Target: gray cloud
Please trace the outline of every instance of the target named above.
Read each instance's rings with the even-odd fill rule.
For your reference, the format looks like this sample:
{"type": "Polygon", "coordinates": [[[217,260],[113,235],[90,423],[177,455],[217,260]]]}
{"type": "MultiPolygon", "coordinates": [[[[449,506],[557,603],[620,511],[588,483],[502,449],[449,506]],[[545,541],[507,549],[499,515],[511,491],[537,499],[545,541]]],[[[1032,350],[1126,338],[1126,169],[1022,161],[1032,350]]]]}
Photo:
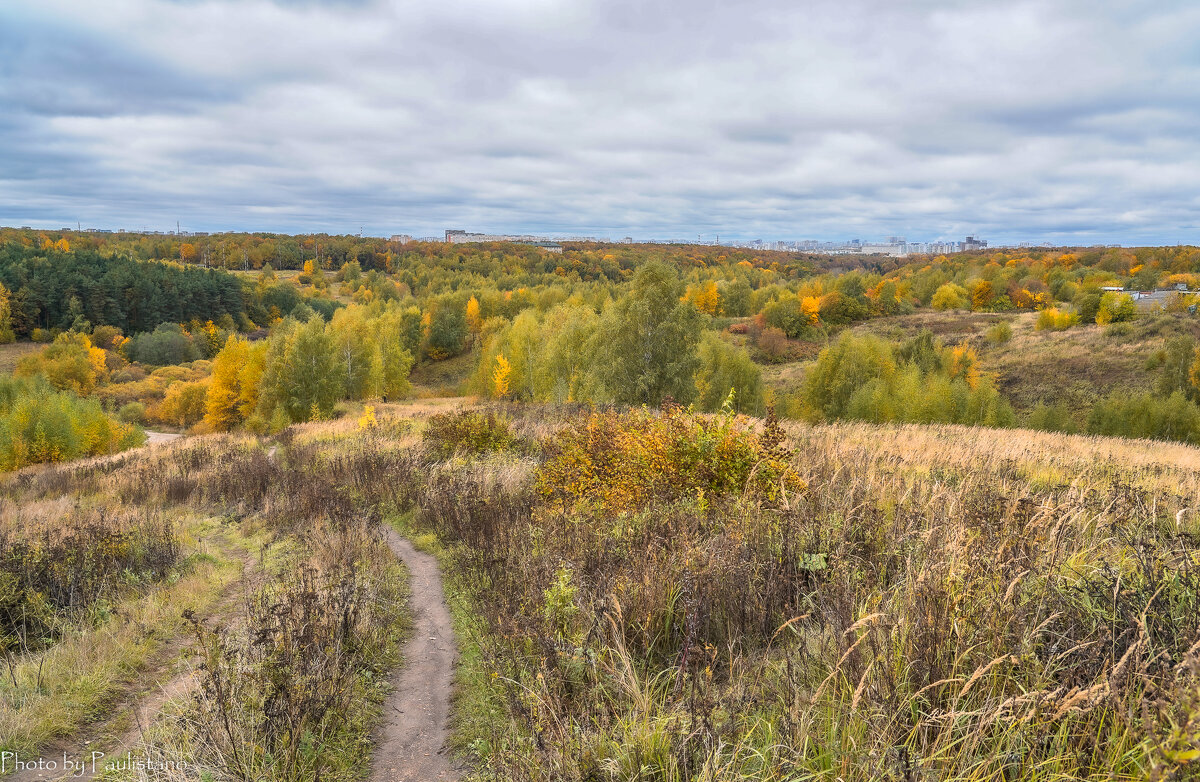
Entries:
{"type": "Polygon", "coordinates": [[[170,226],[177,218],[190,228],[438,233],[443,227],[665,237],[708,235],[793,238],[955,237],[973,231],[996,239],[1077,242],[1200,242],[1200,143],[1194,133],[1200,113],[1200,11],[1192,3],[1050,0],[1036,2],[757,0],[666,0],[657,3],[572,0],[317,1],[215,0],[15,0],[0,13],[0,224],[170,226]]]}

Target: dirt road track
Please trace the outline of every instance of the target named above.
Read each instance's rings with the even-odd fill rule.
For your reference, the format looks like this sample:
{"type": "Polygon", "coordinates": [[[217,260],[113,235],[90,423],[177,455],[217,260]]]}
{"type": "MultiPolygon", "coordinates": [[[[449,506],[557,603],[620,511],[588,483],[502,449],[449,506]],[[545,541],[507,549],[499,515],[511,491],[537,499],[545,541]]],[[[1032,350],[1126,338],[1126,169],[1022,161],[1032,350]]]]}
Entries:
{"type": "MultiPolygon", "coordinates": [[[[59,760],[59,768],[54,771],[24,770],[0,778],[0,782],[48,782],[60,780],[87,782],[103,773],[105,760],[119,759],[124,751],[135,751],[146,729],[169,701],[192,693],[197,683],[191,665],[184,665],[178,670],[179,656],[186,648],[189,642],[186,636],[179,636],[156,655],[156,664],[138,674],[143,684],[130,690],[109,707],[110,719],[83,727],[76,735],[59,740],[39,754],[49,760],[59,760]],[[78,772],[65,773],[61,759],[68,759],[77,764],[78,772]],[[114,731],[114,724],[127,715],[128,724],[114,731]],[[97,752],[97,763],[90,762],[93,751],[97,752]]],[[[211,616],[227,619],[236,614],[238,605],[244,603],[252,590],[261,583],[262,573],[257,573],[249,583],[246,579],[254,561],[247,555],[241,555],[242,577],[226,586],[222,596],[209,612],[211,616]]]]}
{"type": "Polygon", "coordinates": [[[420,552],[394,531],[385,527],[385,538],[389,547],[408,569],[412,596],[413,632],[405,646],[403,666],[393,675],[393,691],[384,703],[382,727],[377,731],[369,778],[371,782],[425,782],[460,779],[460,773],[452,764],[446,747],[454,665],[457,651],[436,558],[420,552]]]}

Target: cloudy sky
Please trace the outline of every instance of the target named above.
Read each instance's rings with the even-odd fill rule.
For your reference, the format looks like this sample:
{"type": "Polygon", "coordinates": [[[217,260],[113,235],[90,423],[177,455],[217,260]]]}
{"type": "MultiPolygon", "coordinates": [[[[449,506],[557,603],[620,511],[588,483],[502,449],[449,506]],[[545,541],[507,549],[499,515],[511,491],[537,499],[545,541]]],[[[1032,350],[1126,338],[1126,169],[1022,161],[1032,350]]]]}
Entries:
{"type": "Polygon", "coordinates": [[[912,239],[959,238],[970,232],[998,241],[1200,244],[1200,2],[1187,1],[769,0],[4,0],[0,5],[0,224],[6,225],[183,228],[434,235],[448,228],[604,236],[867,239],[902,233],[912,239]]]}

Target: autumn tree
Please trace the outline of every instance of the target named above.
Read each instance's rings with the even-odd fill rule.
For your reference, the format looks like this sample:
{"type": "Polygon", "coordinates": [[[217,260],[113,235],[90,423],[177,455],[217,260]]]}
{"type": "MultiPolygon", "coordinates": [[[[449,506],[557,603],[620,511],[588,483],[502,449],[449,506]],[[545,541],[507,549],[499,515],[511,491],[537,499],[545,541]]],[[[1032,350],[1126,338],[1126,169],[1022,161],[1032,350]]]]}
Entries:
{"type": "Polygon", "coordinates": [[[700,312],[710,315],[717,315],[720,311],[720,294],[715,281],[709,281],[689,288],[687,292],[687,299],[691,301],[700,312]]]}
{"type": "Polygon", "coordinates": [[[1105,325],[1111,323],[1125,322],[1133,320],[1136,316],[1136,306],[1131,296],[1127,294],[1116,292],[1106,292],[1101,297],[1095,320],[1096,324],[1105,325]]]}
{"type": "Polygon", "coordinates": [[[28,377],[42,375],[57,389],[70,391],[80,395],[88,395],[108,374],[105,351],[93,346],[87,335],[69,331],[59,336],[39,354],[22,358],[18,363],[15,374],[28,377]]]}
{"type": "Polygon", "coordinates": [[[432,309],[425,312],[425,354],[433,360],[441,360],[457,355],[463,351],[467,333],[467,325],[464,305],[455,306],[451,301],[436,302],[432,309]]]}
{"type": "Polygon", "coordinates": [[[12,321],[11,298],[8,289],[2,284],[0,284],[0,344],[6,344],[15,341],[15,335],[12,326],[12,321]]]}
{"type": "Polygon", "coordinates": [[[1182,392],[1191,402],[1200,399],[1200,389],[1195,382],[1200,376],[1193,378],[1193,370],[1200,370],[1200,354],[1197,350],[1195,340],[1189,335],[1179,335],[1168,340],[1164,349],[1164,361],[1154,387],[1156,396],[1166,398],[1176,392],[1182,392]]]}
{"type": "Polygon", "coordinates": [[[971,287],[971,301],[972,309],[977,311],[986,309],[993,301],[995,297],[993,285],[991,281],[984,279],[980,279],[971,287]]]}
{"type": "Polygon", "coordinates": [[[563,304],[549,311],[541,324],[545,336],[542,350],[533,379],[535,398],[547,401],[599,401],[601,382],[598,375],[604,370],[598,366],[589,352],[589,343],[597,330],[600,318],[592,307],[578,304],[563,304]]]}
{"type": "Polygon", "coordinates": [[[961,309],[967,306],[968,291],[964,287],[951,283],[946,283],[937,288],[930,301],[930,306],[936,310],[944,310],[961,309]]]}
{"type": "Polygon", "coordinates": [[[228,431],[242,424],[253,412],[257,404],[259,387],[263,371],[267,347],[266,343],[252,344],[243,338],[234,335],[229,337],[224,347],[214,359],[212,379],[206,393],[204,422],[213,431],[228,431]]]}
{"type": "Polygon", "coordinates": [[[699,313],[690,302],[680,300],[680,284],[674,270],[658,261],[640,266],[634,278],[632,289],[606,309],[592,342],[593,352],[605,367],[605,382],[614,400],[619,403],[657,405],[669,396],[681,403],[691,402],[696,393],[694,377],[699,361],[696,350],[702,326],[699,313]]]}
{"type": "Polygon", "coordinates": [[[860,388],[877,379],[889,383],[897,370],[890,346],[878,337],[868,335],[858,336],[846,331],[834,344],[822,350],[815,365],[805,377],[803,396],[810,409],[816,414],[830,419],[843,417],[847,413],[851,398],[860,388]]]}
{"type": "Polygon", "coordinates": [[[411,341],[415,342],[416,338],[411,332],[419,320],[419,312],[414,308],[403,309],[394,305],[383,310],[373,323],[376,340],[375,351],[371,361],[379,367],[371,373],[378,383],[373,393],[386,400],[402,398],[412,392],[409,376],[415,357],[406,345],[411,341]]]}
{"type": "Polygon", "coordinates": [[[508,396],[510,389],[510,379],[512,371],[511,365],[502,353],[496,356],[496,364],[491,377],[493,394],[498,398],[502,399],[508,396]]]}
{"type": "Polygon", "coordinates": [[[310,284],[315,288],[319,290],[323,290],[327,288],[328,284],[323,267],[312,259],[304,261],[302,272],[299,279],[303,283],[310,284]]]}
{"type": "Polygon", "coordinates": [[[378,345],[366,307],[350,307],[337,310],[329,326],[329,331],[336,349],[341,377],[342,392],[346,398],[358,400],[375,396],[381,381],[379,374],[382,370],[381,364],[375,360],[378,345]]]}
{"type": "Polygon", "coordinates": [[[465,314],[467,325],[471,333],[477,335],[482,327],[482,320],[480,310],[480,303],[473,294],[467,303],[465,314]]]}
{"type": "Polygon", "coordinates": [[[342,394],[342,374],[338,358],[337,346],[320,318],[314,318],[303,324],[285,320],[272,335],[268,346],[260,389],[259,414],[272,430],[281,429],[289,423],[328,417],[342,394]]]}
{"type": "Polygon", "coordinates": [[[751,360],[745,349],[731,345],[712,332],[707,332],[701,342],[699,348],[699,367],[696,374],[697,402],[700,409],[709,412],[717,412],[729,400],[734,411],[755,415],[763,413],[763,385],[761,369],[751,360]]]}
{"type": "Polygon", "coordinates": [[[964,342],[952,348],[945,352],[943,362],[946,374],[951,380],[960,379],[964,381],[970,389],[978,388],[980,378],[978,364],[978,358],[974,348],[964,342]]]}

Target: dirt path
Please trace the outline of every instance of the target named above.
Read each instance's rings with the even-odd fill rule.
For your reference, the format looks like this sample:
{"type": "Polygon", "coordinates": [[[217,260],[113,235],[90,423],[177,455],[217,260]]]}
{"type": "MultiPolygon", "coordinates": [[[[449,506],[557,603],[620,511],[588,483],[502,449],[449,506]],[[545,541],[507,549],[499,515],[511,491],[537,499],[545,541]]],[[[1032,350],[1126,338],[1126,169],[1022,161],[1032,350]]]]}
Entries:
{"type": "MultiPolygon", "coordinates": [[[[63,739],[38,754],[45,759],[57,761],[58,769],[51,771],[24,770],[0,778],[0,782],[50,782],[54,780],[93,780],[103,772],[105,761],[121,759],[126,751],[136,752],[143,734],[169,701],[190,693],[196,685],[195,672],[184,653],[191,639],[182,635],[175,638],[156,654],[151,665],[139,673],[140,683],[129,690],[109,708],[111,716],[84,728],[74,737],[63,739]],[[64,773],[64,757],[76,764],[75,771],[64,773]]],[[[255,564],[248,554],[239,553],[243,573],[226,587],[218,601],[207,613],[210,618],[226,619],[238,613],[238,607],[262,579],[262,573],[250,574],[255,564]]]]}
{"type": "Polygon", "coordinates": [[[459,779],[460,773],[451,763],[446,747],[454,664],[457,653],[449,611],[446,604],[438,565],[434,557],[420,552],[394,531],[384,527],[386,543],[409,570],[413,615],[413,634],[405,646],[403,666],[393,675],[393,691],[384,703],[383,713],[384,725],[376,732],[369,782],[419,782],[459,779]]]}
{"type": "Polygon", "coordinates": [[[144,430],[147,438],[145,445],[153,445],[172,441],[180,438],[183,435],[176,433],[154,431],[148,430],[144,430]]]}

